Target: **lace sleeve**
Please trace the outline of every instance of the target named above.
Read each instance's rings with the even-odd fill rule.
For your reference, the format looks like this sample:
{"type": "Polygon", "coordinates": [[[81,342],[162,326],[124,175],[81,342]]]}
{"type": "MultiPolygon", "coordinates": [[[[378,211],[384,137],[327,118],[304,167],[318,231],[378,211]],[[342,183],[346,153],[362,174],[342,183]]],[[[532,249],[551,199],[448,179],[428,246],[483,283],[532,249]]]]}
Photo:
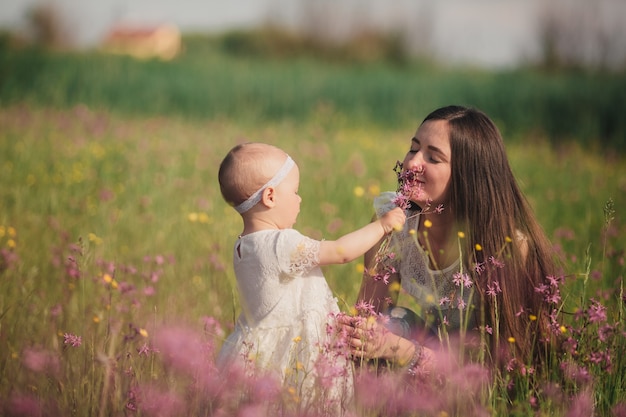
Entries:
{"type": "Polygon", "coordinates": [[[304,236],[301,241],[297,243],[290,255],[289,272],[295,275],[302,275],[319,265],[319,260],[320,242],[304,236]]]}
{"type": "Polygon", "coordinates": [[[276,250],[279,255],[280,270],[288,276],[296,276],[303,275],[319,265],[320,241],[315,240],[308,237],[293,229],[286,229],[281,231],[276,250]]]}

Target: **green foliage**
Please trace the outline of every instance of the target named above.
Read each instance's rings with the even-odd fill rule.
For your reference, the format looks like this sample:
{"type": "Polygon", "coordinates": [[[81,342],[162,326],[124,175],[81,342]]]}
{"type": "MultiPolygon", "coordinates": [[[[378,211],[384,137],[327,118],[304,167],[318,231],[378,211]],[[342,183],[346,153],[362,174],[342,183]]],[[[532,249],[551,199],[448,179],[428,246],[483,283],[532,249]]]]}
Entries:
{"type": "Polygon", "coordinates": [[[490,72],[443,68],[420,62],[409,62],[394,52],[394,40],[372,40],[364,33],[362,44],[367,46],[378,45],[372,53],[356,44],[333,48],[268,30],[260,33],[231,33],[219,38],[192,36],[184,39],[184,53],[172,62],[140,61],[127,57],[106,55],[94,51],[87,53],[52,53],[34,49],[15,49],[6,42],[0,43],[0,106],[23,102],[66,108],[81,104],[127,114],[150,116],[162,114],[198,119],[224,117],[253,122],[289,120],[304,122],[322,107],[358,123],[376,124],[382,127],[415,126],[428,111],[445,104],[456,103],[481,108],[493,117],[509,138],[536,136],[558,143],[575,141],[605,151],[625,149],[626,123],[621,111],[626,107],[626,77],[622,74],[587,73],[577,72],[552,73],[530,70],[490,72]]]}

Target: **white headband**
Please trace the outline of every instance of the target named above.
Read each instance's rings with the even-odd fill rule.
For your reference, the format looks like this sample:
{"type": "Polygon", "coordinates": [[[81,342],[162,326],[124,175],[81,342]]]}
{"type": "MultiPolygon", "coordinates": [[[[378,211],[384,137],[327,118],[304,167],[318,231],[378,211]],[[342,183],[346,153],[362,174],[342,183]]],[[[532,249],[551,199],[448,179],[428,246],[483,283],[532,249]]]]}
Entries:
{"type": "Polygon", "coordinates": [[[279,184],[287,175],[293,167],[295,163],[291,157],[287,154],[287,158],[282,166],[278,171],[270,180],[254,193],[246,200],[240,204],[234,207],[237,212],[241,214],[245,213],[247,211],[253,207],[261,200],[263,191],[269,187],[273,187],[279,184]]]}

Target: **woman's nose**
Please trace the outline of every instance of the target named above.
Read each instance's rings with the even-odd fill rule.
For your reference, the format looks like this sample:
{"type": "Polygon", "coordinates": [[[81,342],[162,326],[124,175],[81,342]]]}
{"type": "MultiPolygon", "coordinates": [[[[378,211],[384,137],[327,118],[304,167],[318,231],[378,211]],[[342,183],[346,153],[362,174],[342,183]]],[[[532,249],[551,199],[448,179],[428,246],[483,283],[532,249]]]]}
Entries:
{"type": "Polygon", "coordinates": [[[424,162],[422,154],[423,153],[418,151],[412,154],[407,155],[403,165],[405,169],[410,170],[415,170],[419,172],[423,172],[424,168],[424,162]]]}

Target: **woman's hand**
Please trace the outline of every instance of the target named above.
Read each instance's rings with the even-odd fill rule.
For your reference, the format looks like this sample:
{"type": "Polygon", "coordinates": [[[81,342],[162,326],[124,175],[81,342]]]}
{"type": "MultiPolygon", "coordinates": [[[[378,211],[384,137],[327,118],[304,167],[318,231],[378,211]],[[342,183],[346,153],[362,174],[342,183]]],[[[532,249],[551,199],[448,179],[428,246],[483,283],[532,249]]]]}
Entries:
{"type": "Polygon", "coordinates": [[[340,325],[343,327],[343,332],[346,336],[346,342],[349,346],[352,356],[359,359],[384,359],[403,364],[409,362],[413,353],[413,343],[389,331],[383,324],[379,322],[375,316],[365,317],[358,316],[354,317],[344,316],[339,318],[340,325]]]}

